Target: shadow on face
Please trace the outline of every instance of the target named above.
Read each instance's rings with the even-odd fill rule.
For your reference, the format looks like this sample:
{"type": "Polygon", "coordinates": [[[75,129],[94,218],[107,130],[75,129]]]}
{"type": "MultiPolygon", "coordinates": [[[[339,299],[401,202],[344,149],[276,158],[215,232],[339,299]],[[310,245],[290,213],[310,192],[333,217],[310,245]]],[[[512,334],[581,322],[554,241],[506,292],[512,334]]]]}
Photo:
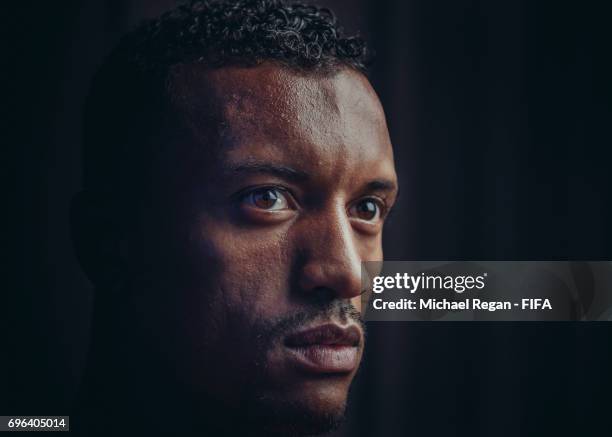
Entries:
{"type": "Polygon", "coordinates": [[[397,184],[390,141],[380,102],[364,75],[346,67],[326,74],[295,71],[270,63],[248,68],[230,67],[212,70],[190,65],[175,69],[171,83],[174,108],[182,125],[159,157],[151,174],[152,200],[141,215],[138,237],[126,236],[126,265],[138,265],[125,293],[134,297],[136,327],[166,368],[169,378],[189,395],[209,397],[228,407],[249,410],[248,420],[272,431],[322,432],[342,417],[350,384],[358,368],[364,345],[364,330],[360,319],[361,261],[382,260],[381,238],[384,219],[395,201],[397,184]]]}

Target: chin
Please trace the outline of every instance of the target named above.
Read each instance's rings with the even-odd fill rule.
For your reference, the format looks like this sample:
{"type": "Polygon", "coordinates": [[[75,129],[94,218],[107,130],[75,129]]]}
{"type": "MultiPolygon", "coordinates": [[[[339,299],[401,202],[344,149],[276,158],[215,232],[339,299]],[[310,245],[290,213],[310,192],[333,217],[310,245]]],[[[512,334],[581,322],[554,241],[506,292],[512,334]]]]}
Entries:
{"type": "Polygon", "coordinates": [[[333,377],[323,378],[315,381],[309,381],[304,383],[299,386],[299,391],[296,396],[297,402],[313,412],[325,413],[336,412],[339,414],[344,414],[348,393],[348,385],[343,381],[335,381],[333,377]]]}
{"type": "Polygon", "coordinates": [[[316,435],[326,433],[338,428],[344,421],[348,388],[344,383],[332,380],[335,378],[322,378],[316,381],[310,381],[297,385],[294,390],[279,393],[262,395],[256,402],[257,406],[250,410],[254,413],[252,419],[258,423],[258,428],[264,430],[265,434],[279,436],[297,436],[316,435]]]}

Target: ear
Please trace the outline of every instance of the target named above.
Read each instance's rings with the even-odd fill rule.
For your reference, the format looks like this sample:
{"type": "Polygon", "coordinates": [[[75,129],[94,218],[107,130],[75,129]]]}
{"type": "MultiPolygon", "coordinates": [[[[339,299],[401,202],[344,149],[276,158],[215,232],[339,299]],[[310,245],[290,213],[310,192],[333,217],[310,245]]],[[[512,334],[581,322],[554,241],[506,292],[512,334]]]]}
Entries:
{"type": "Polygon", "coordinates": [[[70,215],[72,240],[76,255],[81,266],[93,284],[98,287],[107,287],[117,283],[125,271],[125,263],[121,255],[121,229],[111,206],[108,201],[87,191],[82,191],[74,196],[71,204],[70,215]]]}

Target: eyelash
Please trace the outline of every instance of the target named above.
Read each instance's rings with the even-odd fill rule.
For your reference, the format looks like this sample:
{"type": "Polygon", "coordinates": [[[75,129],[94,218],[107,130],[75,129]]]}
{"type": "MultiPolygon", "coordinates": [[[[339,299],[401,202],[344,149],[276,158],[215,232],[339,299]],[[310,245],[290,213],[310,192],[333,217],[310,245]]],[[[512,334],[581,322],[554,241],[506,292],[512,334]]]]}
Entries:
{"type": "MultiPolygon", "coordinates": [[[[295,198],[290,189],[286,187],[277,185],[263,185],[261,186],[256,186],[248,187],[238,192],[232,197],[239,203],[244,201],[251,195],[259,191],[270,190],[277,190],[287,197],[289,202],[297,205],[298,203],[295,198]]],[[[374,196],[368,196],[356,200],[350,204],[349,208],[363,201],[373,201],[379,209],[380,220],[383,220],[387,218],[391,211],[385,200],[382,198],[374,196]]]]}
{"type": "Polygon", "coordinates": [[[370,196],[368,197],[361,198],[355,201],[351,206],[356,205],[361,202],[367,201],[371,201],[375,203],[379,209],[379,219],[380,221],[384,220],[387,216],[389,212],[389,208],[387,204],[384,199],[377,197],[370,196]]]}
{"type": "Polygon", "coordinates": [[[287,187],[275,185],[263,185],[261,186],[253,186],[245,188],[236,193],[232,196],[234,200],[240,202],[245,200],[248,196],[253,194],[259,191],[270,190],[276,190],[282,193],[288,197],[294,203],[296,203],[295,198],[291,192],[287,187]]]}

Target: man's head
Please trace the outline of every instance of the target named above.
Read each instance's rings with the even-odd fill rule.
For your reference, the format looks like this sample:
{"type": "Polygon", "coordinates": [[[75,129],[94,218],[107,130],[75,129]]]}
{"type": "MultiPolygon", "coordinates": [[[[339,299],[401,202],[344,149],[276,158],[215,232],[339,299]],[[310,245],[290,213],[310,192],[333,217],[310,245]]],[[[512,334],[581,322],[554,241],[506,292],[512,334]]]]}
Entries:
{"type": "Polygon", "coordinates": [[[83,267],[97,287],[96,320],[110,345],[125,344],[115,350],[124,360],[108,367],[120,372],[146,374],[151,384],[171,385],[184,398],[205,400],[241,413],[243,422],[273,432],[321,432],[333,426],[343,415],[347,394],[363,352],[364,333],[360,318],[360,262],[382,259],[382,224],[395,199],[397,188],[392,152],[382,108],[363,72],[366,51],[360,40],[344,37],[330,13],[310,6],[286,6],[278,1],[199,2],[176,10],[128,35],[98,74],[88,103],[85,126],[85,191],[77,198],[73,211],[76,247],[83,267]]]}

